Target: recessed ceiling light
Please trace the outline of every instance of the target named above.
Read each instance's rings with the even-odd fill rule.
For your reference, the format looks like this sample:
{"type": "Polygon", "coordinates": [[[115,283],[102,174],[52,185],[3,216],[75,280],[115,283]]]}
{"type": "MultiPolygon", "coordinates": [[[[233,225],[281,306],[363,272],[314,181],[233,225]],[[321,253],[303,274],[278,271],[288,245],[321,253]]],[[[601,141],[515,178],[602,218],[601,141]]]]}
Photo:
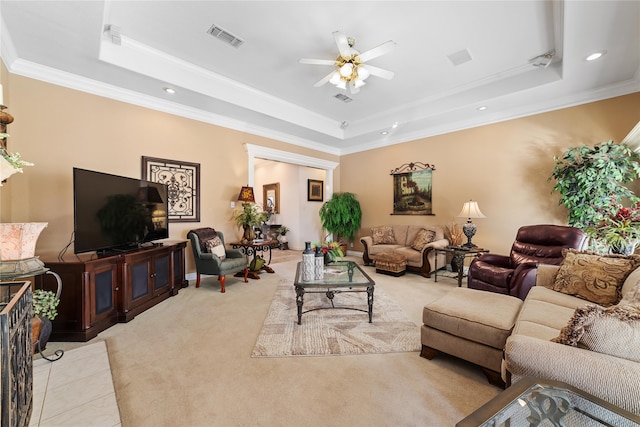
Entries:
{"type": "Polygon", "coordinates": [[[477,108],[478,111],[483,111],[489,108],[486,106],[480,106],[478,107],[477,108]]]}
{"type": "Polygon", "coordinates": [[[390,133],[387,131],[381,131],[380,134],[383,135],[387,135],[390,133]]]}
{"type": "Polygon", "coordinates": [[[175,89],[168,87],[164,87],[163,90],[167,93],[171,94],[175,94],[175,89]]]}
{"type": "Polygon", "coordinates": [[[392,129],[393,129],[397,128],[399,124],[397,123],[399,122],[394,122],[393,126],[392,124],[392,129]]]}
{"type": "Polygon", "coordinates": [[[598,59],[602,57],[605,53],[605,51],[599,51],[591,54],[586,57],[586,61],[593,61],[598,59]]]}

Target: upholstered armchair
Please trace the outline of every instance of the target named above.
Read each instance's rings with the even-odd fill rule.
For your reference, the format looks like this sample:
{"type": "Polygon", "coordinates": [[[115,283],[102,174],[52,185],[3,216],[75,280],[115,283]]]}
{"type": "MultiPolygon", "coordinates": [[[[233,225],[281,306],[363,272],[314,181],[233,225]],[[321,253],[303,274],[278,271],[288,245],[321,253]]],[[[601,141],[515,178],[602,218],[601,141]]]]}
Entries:
{"type": "Polygon", "coordinates": [[[247,283],[248,271],[247,259],[241,251],[236,249],[226,249],[224,245],[224,237],[222,232],[216,231],[212,228],[201,228],[190,231],[187,236],[190,240],[194,256],[197,273],[196,289],[200,286],[201,275],[217,275],[221,285],[221,292],[225,293],[225,279],[226,275],[244,271],[244,282],[247,283]]]}
{"type": "Polygon", "coordinates": [[[537,265],[540,263],[558,265],[563,261],[563,249],[584,249],[589,238],[583,230],[568,226],[550,225],[533,225],[521,227],[518,231],[509,256],[489,253],[483,254],[473,260],[469,267],[468,278],[468,288],[483,290],[515,296],[524,300],[531,287],[535,285],[537,265]]]}

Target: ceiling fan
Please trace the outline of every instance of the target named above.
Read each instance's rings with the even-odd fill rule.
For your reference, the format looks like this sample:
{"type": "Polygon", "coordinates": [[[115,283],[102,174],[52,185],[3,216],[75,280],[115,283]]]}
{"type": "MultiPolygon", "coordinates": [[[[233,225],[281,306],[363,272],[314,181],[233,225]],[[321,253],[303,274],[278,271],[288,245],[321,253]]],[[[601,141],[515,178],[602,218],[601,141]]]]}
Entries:
{"type": "Polygon", "coordinates": [[[331,65],[337,68],[315,84],[314,87],[319,87],[329,82],[333,84],[338,88],[347,90],[352,94],[358,93],[360,88],[365,84],[365,80],[371,75],[383,78],[389,80],[393,78],[395,74],[394,72],[373,66],[365,63],[370,60],[385,54],[392,50],[397,44],[391,40],[385,42],[380,45],[362,53],[354,49],[355,40],[338,31],[332,32],[340,53],[336,60],[312,59],[300,59],[298,63],[318,65],[331,65]]]}

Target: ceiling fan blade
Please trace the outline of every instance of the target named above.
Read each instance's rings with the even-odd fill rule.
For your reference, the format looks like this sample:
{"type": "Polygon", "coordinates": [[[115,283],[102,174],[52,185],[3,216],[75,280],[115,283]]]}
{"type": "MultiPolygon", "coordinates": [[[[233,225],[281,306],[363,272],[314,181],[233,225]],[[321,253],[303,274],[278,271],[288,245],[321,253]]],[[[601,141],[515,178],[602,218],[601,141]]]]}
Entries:
{"type": "Polygon", "coordinates": [[[366,64],[361,66],[371,73],[369,74],[389,80],[393,78],[396,74],[392,71],[387,70],[366,64]]]}
{"type": "Polygon", "coordinates": [[[312,59],[302,58],[300,60],[299,58],[299,63],[305,64],[320,65],[335,65],[335,60],[316,59],[312,59]]]}
{"type": "Polygon", "coordinates": [[[390,40],[385,42],[378,46],[364,52],[359,55],[362,62],[365,62],[385,54],[391,51],[396,45],[395,41],[390,40]]]}
{"type": "Polygon", "coordinates": [[[322,86],[328,82],[331,78],[335,72],[336,71],[333,71],[326,76],[316,83],[315,82],[314,87],[318,87],[322,86]]]}
{"type": "Polygon", "coordinates": [[[339,31],[335,31],[333,34],[341,56],[345,57],[349,57],[351,54],[351,48],[349,45],[347,36],[339,31]]]}

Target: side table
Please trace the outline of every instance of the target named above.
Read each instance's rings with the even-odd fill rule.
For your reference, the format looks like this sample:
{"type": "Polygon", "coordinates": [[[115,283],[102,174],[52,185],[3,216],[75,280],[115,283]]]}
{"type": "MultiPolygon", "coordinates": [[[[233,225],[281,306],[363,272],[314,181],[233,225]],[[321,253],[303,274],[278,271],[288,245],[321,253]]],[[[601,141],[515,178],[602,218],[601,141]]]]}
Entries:
{"type": "MultiPolygon", "coordinates": [[[[259,241],[253,240],[255,241],[237,242],[233,242],[229,244],[233,249],[239,249],[247,257],[253,257],[254,262],[259,252],[268,252],[268,259],[260,270],[263,270],[269,273],[274,273],[274,270],[269,265],[271,261],[272,249],[273,246],[278,244],[277,240],[265,240],[259,241]]],[[[257,271],[251,271],[250,269],[248,276],[254,279],[258,279],[260,278],[257,271]]]]}
{"type": "Polygon", "coordinates": [[[464,262],[466,258],[474,258],[483,253],[488,253],[489,249],[477,248],[478,247],[471,248],[460,246],[449,246],[441,248],[434,248],[436,254],[435,261],[434,281],[437,282],[438,272],[438,261],[437,253],[452,254],[452,264],[455,263],[458,267],[458,276],[457,274],[458,287],[462,287],[462,281],[464,274],[464,262]]]}

